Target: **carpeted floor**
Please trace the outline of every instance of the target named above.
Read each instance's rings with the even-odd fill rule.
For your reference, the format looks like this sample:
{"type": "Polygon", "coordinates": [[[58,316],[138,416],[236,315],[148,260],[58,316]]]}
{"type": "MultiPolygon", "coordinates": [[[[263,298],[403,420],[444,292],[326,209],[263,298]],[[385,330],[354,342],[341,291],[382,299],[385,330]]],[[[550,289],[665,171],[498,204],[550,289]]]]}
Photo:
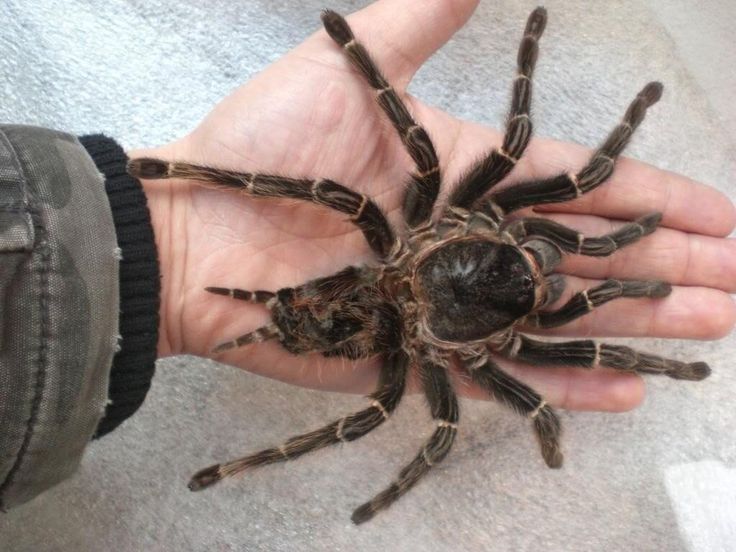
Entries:
{"type": "MultiPolygon", "coordinates": [[[[111,435],[90,446],[79,474],[31,503],[0,517],[0,551],[330,550],[707,551],[736,551],[736,372],[734,335],[714,343],[650,340],[638,346],[675,358],[708,360],[714,376],[699,385],[650,378],[646,404],[628,414],[564,413],[566,465],[554,473],[543,467],[526,423],[493,403],[462,401],[463,429],[449,459],[409,495],[367,526],[354,527],[349,518],[352,509],[385,485],[418,448],[430,423],[422,399],[410,396],[392,422],[359,442],[255,472],[244,481],[195,495],[184,486],[193,469],[314,427],[363,405],[363,398],[302,390],[195,358],[181,357],[161,362],[149,397],[140,412],[111,435]]],[[[132,148],[162,144],[190,130],[220,98],[316,30],[324,0],[253,1],[139,0],[4,0],[0,5],[0,119],[49,126],[80,133],[102,130],[132,148]]],[[[729,0],[646,0],[597,2],[552,0],[545,4],[551,14],[537,76],[535,107],[538,134],[593,145],[601,139],[637,87],[654,76],[667,84],[667,93],[627,154],[710,183],[736,199],[736,112],[732,95],[736,87],[736,48],[731,30],[736,8],[729,0]]],[[[458,116],[498,127],[503,122],[520,26],[534,4],[528,1],[484,0],[470,23],[420,71],[410,89],[414,94],[458,116]]],[[[365,2],[332,0],[329,6],[347,14],[365,2]]]]}

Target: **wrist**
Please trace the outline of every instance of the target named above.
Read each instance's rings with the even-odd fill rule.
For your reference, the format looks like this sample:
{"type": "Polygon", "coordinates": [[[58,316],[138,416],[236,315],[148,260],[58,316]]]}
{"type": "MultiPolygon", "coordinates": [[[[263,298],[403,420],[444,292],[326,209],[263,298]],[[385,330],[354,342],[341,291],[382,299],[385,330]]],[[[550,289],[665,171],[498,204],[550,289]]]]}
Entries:
{"type": "MultiPolygon", "coordinates": [[[[177,312],[181,304],[175,299],[181,295],[176,289],[180,289],[181,284],[179,275],[184,274],[175,267],[176,259],[184,257],[179,250],[184,246],[186,240],[184,234],[179,232],[178,239],[174,222],[177,218],[175,212],[177,205],[174,192],[178,187],[173,180],[159,180],[139,179],[144,194],[147,200],[154,240],[158,256],[160,279],[160,298],[157,354],[159,358],[183,353],[181,323],[181,317],[177,312]]],[[[133,150],[127,153],[130,160],[142,157],[158,157],[164,159],[172,159],[172,154],[166,146],[152,150],[144,149],[133,150]]]]}
{"type": "Polygon", "coordinates": [[[146,197],[138,181],[126,173],[127,155],[114,140],[103,135],[89,135],[78,138],[104,178],[104,186],[115,232],[119,262],[118,277],[119,347],[112,362],[105,415],[98,425],[96,436],[101,436],[113,429],[133,413],[145,399],[155,367],[159,320],[159,267],[146,197]]]}

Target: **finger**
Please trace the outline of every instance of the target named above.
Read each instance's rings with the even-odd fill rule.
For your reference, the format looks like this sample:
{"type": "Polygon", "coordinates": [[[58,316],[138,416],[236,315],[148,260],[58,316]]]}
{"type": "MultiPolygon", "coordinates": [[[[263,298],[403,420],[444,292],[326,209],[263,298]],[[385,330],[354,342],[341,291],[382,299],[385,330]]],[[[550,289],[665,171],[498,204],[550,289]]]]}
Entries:
{"type": "MultiPolygon", "coordinates": [[[[736,240],[699,235],[660,227],[651,234],[632,244],[626,246],[607,257],[591,257],[579,255],[566,255],[557,271],[582,277],[601,279],[609,278],[626,279],[660,279],[676,285],[710,287],[732,293],[736,292],[736,240]]],[[[575,229],[590,237],[600,236],[610,232],[623,224],[599,217],[585,215],[549,214],[549,218],[575,229]]]]}
{"type": "MultiPolygon", "coordinates": [[[[380,0],[348,16],[347,20],[354,32],[358,41],[366,47],[385,76],[398,88],[404,88],[427,58],[450,39],[455,32],[462,27],[472,14],[478,4],[478,0],[380,0]]],[[[318,40],[328,40],[325,34],[321,34],[318,40]]]]}
{"type": "MultiPolygon", "coordinates": [[[[730,199],[718,190],[685,177],[635,160],[622,158],[617,163],[612,177],[598,188],[570,202],[540,206],[534,209],[539,212],[569,212],[590,214],[622,219],[633,219],[645,212],[658,211],[663,213],[662,225],[671,228],[714,236],[726,236],[736,227],[736,209],[730,199]]],[[[548,176],[583,166],[592,152],[581,146],[548,140],[537,140],[531,144],[527,156],[531,177],[548,176]]]]}
{"type": "MultiPolygon", "coordinates": [[[[656,337],[709,340],[723,337],[731,331],[736,321],[736,306],[730,295],[721,291],[702,287],[684,287],[674,286],[670,295],[659,299],[635,298],[618,298],[598,307],[587,314],[560,327],[547,329],[524,327],[522,331],[539,334],[561,336],[649,337],[656,337]]],[[[601,280],[590,280],[566,276],[567,285],[563,297],[548,309],[553,311],[559,308],[575,293],[602,284],[601,280]]]]}
{"type": "MultiPolygon", "coordinates": [[[[494,359],[505,372],[527,384],[540,394],[551,405],[570,410],[583,410],[621,412],[630,410],[638,406],[644,400],[645,388],[642,378],[635,374],[616,372],[606,369],[585,370],[576,368],[544,367],[534,367],[500,358],[494,359]]],[[[488,399],[487,392],[469,383],[469,378],[461,375],[455,375],[453,384],[460,395],[476,399],[488,399]]]]}

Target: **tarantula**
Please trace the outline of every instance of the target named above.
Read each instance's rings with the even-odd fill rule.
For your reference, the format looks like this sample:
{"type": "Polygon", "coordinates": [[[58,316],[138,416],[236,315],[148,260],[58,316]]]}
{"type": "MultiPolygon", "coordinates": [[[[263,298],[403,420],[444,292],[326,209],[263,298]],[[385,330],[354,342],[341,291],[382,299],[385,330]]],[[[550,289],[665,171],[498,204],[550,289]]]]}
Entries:
{"type": "Polygon", "coordinates": [[[271,311],[271,323],[216,347],[216,352],[276,338],[294,355],[312,352],[355,359],[380,354],[384,357],[377,387],[366,408],[309,433],[293,437],[280,446],[198,471],[188,486],[196,491],[253,467],[289,460],[334,443],[353,441],[381,425],[400,403],[410,369],[418,372],[436,427],[424,446],[391,485],[354,511],[351,521],[362,524],[403,495],[448,454],[458,430],[458,401],[447,372],[451,361],[457,361],[473,381],[495,399],[531,419],[546,465],[559,469],[563,459],[559,444],[561,429],[557,415],[537,392],[500,370],[491,354],[536,365],[569,365],[592,369],[600,365],[627,372],[663,374],[676,379],[701,380],[711,372],[706,363],[685,363],[587,339],[549,343],[531,339],[518,331],[518,325],[546,328],[562,325],[609,301],[623,297],[664,298],[672,289],[665,281],[608,281],[576,294],[557,311],[542,310],[559,299],[566,285],[563,276],[552,273],[565,253],[604,257],[654,231],[662,216],[658,212],[642,217],[605,236],[590,237],[545,218],[506,218],[523,207],[571,200],[598,187],[611,176],[616,161],[650,106],[660,100],[662,84],[649,82],[630,104],[621,121],[580,171],[521,183],[486,194],[511,172],[529,143],[532,130],[530,115],[532,76],[538,54],[538,43],[547,22],[546,11],[540,6],[529,15],[519,49],[518,66],[503,143],[473,165],[452,190],[442,216],[435,223],[431,216],[442,180],[437,153],[425,129],[413,119],[397,91],[387,81],[342,16],[328,10],[321,15],[326,30],[375,92],[378,104],[393,125],[415,165],[403,199],[404,236],[399,236],[374,201],[333,181],[239,172],[147,158],[130,161],[129,173],[140,178],[183,178],[238,190],[256,197],[288,198],[315,203],[346,214],[361,231],[379,261],[365,266],[350,266],[330,276],[274,292],[208,287],[211,293],[264,305],[271,311]]]}

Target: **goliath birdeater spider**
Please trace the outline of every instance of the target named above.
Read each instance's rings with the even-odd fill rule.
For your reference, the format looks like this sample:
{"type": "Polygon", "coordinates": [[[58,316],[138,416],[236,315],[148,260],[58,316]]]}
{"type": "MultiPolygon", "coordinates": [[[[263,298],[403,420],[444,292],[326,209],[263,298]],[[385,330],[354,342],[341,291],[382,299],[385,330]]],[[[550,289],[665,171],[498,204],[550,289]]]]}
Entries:
{"type": "Polygon", "coordinates": [[[553,271],[565,253],[604,257],[654,231],[662,215],[648,214],[605,236],[590,237],[545,218],[508,218],[523,207],[571,200],[598,187],[611,176],[616,160],[650,107],[661,98],[662,84],[649,82],[631,103],[619,123],[580,171],[524,182],[495,191],[490,190],[510,173],[528,146],[532,130],[530,115],[532,76],[538,53],[538,43],[546,24],[546,11],[539,7],[529,16],[519,48],[518,65],[503,144],[476,162],[454,187],[440,219],[433,222],[432,213],[441,183],[440,167],[436,151],[425,129],[412,118],[400,96],[382,74],[343,18],[332,10],[322,13],[323,26],[376,93],[377,102],[395,129],[415,164],[402,201],[406,230],[400,237],[372,199],[331,180],[236,172],[186,163],[147,159],[132,160],[128,169],[133,176],[152,179],[183,178],[237,190],[256,197],[277,197],[312,202],[346,214],[361,231],[379,261],[365,266],[350,266],[332,275],[273,292],[209,287],[208,292],[265,305],[271,312],[272,323],[216,347],[217,352],[275,338],[294,355],[312,352],[355,359],[380,354],[384,356],[378,384],[366,408],[309,433],[291,438],[280,446],[201,470],[192,478],[189,489],[198,490],[253,467],[284,461],[332,444],[355,440],[385,422],[401,400],[409,370],[417,371],[437,427],[424,446],[390,486],[353,512],[354,523],[366,522],[406,492],[449,452],[458,429],[458,402],[448,375],[449,362],[457,361],[473,381],[495,399],[531,419],[546,465],[558,469],[563,458],[559,445],[560,423],[554,411],[537,392],[499,369],[492,354],[536,365],[569,365],[587,368],[603,366],[627,372],[663,374],[676,379],[701,380],[711,372],[705,362],[685,363],[587,339],[548,343],[527,337],[516,329],[521,323],[542,329],[562,325],[609,301],[623,297],[663,298],[672,289],[665,281],[609,281],[576,294],[557,311],[542,310],[560,298],[566,281],[553,271]]]}

